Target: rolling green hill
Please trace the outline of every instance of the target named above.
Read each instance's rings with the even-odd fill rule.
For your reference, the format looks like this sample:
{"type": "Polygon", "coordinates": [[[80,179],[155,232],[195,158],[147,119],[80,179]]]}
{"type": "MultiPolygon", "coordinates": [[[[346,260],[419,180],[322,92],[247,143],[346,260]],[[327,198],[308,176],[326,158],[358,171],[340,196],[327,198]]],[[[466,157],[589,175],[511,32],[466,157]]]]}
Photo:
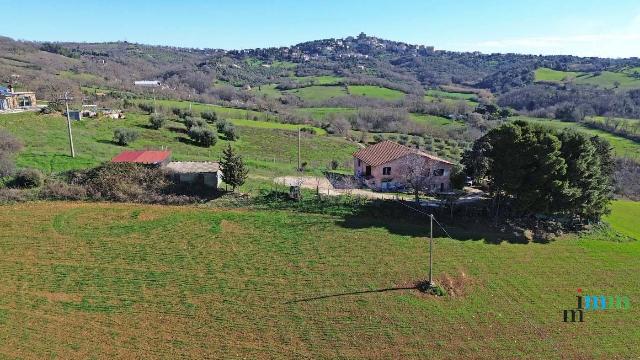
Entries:
{"type": "MultiPolygon", "coordinates": [[[[204,148],[191,144],[184,133],[184,126],[180,123],[172,121],[163,129],[155,130],[148,128],[148,116],[136,113],[128,113],[126,120],[98,119],[88,119],[73,122],[74,139],[77,155],[75,159],[69,156],[66,120],[62,116],[38,115],[32,112],[0,116],[0,127],[8,130],[24,142],[25,148],[17,156],[17,165],[23,167],[36,167],[48,173],[66,170],[90,167],[109,160],[123,150],[132,149],[158,149],[165,146],[173,151],[173,160],[218,160],[227,141],[219,139],[216,145],[210,148],[204,148]],[[120,127],[135,129],[140,135],[138,139],[127,147],[118,146],[112,142],[113,130],[120,127]]],[[[297,159],[297,130],[299,126],[279,123],[232,118],[229,120],[237,125],[240,139],[231,143],[245,158],[250,168],[255,172],[269,175],[294,173],[297,159]]],[[[316,128],[317,135],[304,135],[302,143],[302,159],[309,163],[310,168],[324,169],[333,158],[343,163],[349,159],[358,146],[341,138],[323,136],[327,133],[322,129],[316,128]]]]}

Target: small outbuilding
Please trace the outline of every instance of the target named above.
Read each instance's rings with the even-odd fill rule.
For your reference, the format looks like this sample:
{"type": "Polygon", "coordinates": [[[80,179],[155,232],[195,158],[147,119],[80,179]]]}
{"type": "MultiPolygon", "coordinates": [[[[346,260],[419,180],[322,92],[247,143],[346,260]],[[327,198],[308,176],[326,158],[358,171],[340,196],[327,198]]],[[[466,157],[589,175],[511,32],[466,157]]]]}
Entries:
{"type": "Polygon", "coordinates": [[[111,162],[116,163],[135,163],[147,165],[152,165],[162,167],[167,165],[170,161],[171,155],[171,151],[165,150],[143,150],[139,151],[124,151],[112,159],[111,162]]]}
{"type": "Polygon", "coordinates": [[[183,161],[175,161],[167,163],[166,169],[174,174],[174,179],[177,183],[188,184],[195,184],[202,185],[213,188],[218,188],[218,185],[221,181],[221,174],[219,162],[205,162],[183,161]]]}
{"type": "Polygon", "coordinates": [[[31,108],[36,106],[36,97],[34,92],[15,92],[12,86],[6,87],[0,87],[0,111],[8,110],[25,109],[31,108]]]}

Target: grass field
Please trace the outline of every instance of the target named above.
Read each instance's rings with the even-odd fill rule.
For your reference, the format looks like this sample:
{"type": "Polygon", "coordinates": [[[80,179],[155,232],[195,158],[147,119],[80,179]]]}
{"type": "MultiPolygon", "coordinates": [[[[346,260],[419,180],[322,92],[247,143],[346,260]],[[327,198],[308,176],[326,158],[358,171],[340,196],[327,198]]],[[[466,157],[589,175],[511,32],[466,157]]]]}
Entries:
{"type": "Polygon", "coordinates": [[[571,79],[575,79],[581,73],[575,72],[560,71],[547,68],[537,68],[534,73],[534,77],[535,81],[560,82],[571,79]]]}
{"type": "MultiPolygon", "coordinates": [[[[225,107],[211,104],[196,103],[196,102],[191,103],[187,101],[159,99],[156,101],[156,105],[160,106],[168,110],[175,108],[187,109],[191,106],[193,112],[198,113],[209,111],[215,112],[219,116],[224,118],[247,119],[252,119],[256,118],[260,120],[271,120],[275,117],[256,111],[225,107]]],[[[136,100],[136,103],[142,103],[153,104],[153,100],[136,100]]]]}
{"type": "Polygon", "coordinates": [[[296,76],[292,77],[294,80],[302,83],[311,83],[314,85],[340,85],[343,80],[343,78],[335,76],[327,75],[321,76],[308,76],[298,77],[296,76]]]}
{"type": "Polygon", "coordinates": [[[351,95],[359,96],[363,96],[377,98],[389,101],[393,101],[402,99],[405,95],[403,92],[396,90],[378,86],[368,85],[349,85],[348,88],[351,95]]]}
{"type": "Polygon", "coordinates": [[[295,110],[297,114],[316,120],[323,120],[329,117],[334,116],[341,116],[346,118],[351,115],[357,114],[358,110],[354,108],[328,107],[315,107],[313,108],[298,108],[295,110]]]}
{"type": "Polygon", "coordinates": [[[407,358],[519,358],[634,358],[640,345],[639,270],[640,242],[566,239],[546,244],[489,244],[476,237],[457,240],[436,238],[434,268],[439,282],[452,278],[456,295],[440,298],[427,297],[405,287],[426,276],[427,252],[426,227],[363,217],[346,218],[278,211],[234,210],[227,211],[185,207],[46,202],[0,206],[0,273],[2,277],[0,307],[0,356],[8,358],[108,358],[120,357],[197,358],[407,358]],[[562,310],[575,307],[576,287],[588,294],[627,295],[633,304],[630,310],[587,312],[584,323],[562,323],[562,310]]]}
{"type": "Polygon", "coordinates": [[[301,99],[305,101],[324,101],[336,97],[346,96],[347,94],[345,88],[342,86],[310,86],[286,91],[284,92],[287,93],[292,94],[297,96],[301,99]]]}
{"type": "Polygon", "coordinates": [[[441,98],[457,100],[469,100],[477,103],[478,98],[476,94],[472,93],[451,92],[433,89],[425,91],[425,95],[430,98],[441,98]]]}
{"type": "Polygon", "coordinates": [[[553,120],[520,116],[510,118],[514,120],[520,119],[537,123],[552,127],[557,129],[572,128],[593,135],[599,136],[609,141],[613,147],[616,155],[623,157],[629,157],[636,158],[640,157],[640,144],[632,140],[617,136],[601,130],[596,129],[592,129],[578,123],[568,122],[564,122],[557,120],[553,120]]]}
{"type": "Polygon", "coordinates": [[[621,233],[624,235],[640,240],[640,228],[639,224],[640,214],[640,202],[626,201],[617,201],[612,204],[612,214],[604,218],[606,219],[617,232],[621,233]]]}
{"type": "MultiPolygon", "coordinates": [[[[204,148],[190,144],[182,130],[183,125],[172,121],[166,128],[155,130],[147,128],[148,116],[135,113],[127,113],[127,120],[89,119],[73,123],[74,139],[77,156],[73,159],[69,155],[66,122],[62,116],[48,116],[31,113],[22,113],[0,116],[0,127],[8,130],[24,142],[25,148],[17,157],[18,166],[39,168],[48,173],[71,169],[91,167],[108,160],[125,149],[157,149],[164,145],[173,151],[173,160],[217,160],[227,142],[221,138],[213,148],[204,148]],[[127,147],[118,146],[112,142],[113,130],[119,127],[132,128],[139,132],[140,138],[127,147]]],[[[265,122],[241,119],[231,119],[237,125],[240,139],[232,143],[245,158],[253,172],[272,174],[289,173],[294,172],[297,150],[297,126],[272,122],[265,122]]],[[[317,128],[318,136],[305,135],[302,142],[302,160],[308,162],[312,167],[325,168],[327,163],[334,158],[342,162],[349,160],[357,146],[340,138],[323,136],[325,130],[317,128]]]]}
{"type": "Polygon", "coordinates": [[[422,124],[427,124],[433,126],[444,128],[464,127],[464,123],[454,121],[446,118],[432,115],[426,115],[410,113],[409,115],[411,120],[417,123],[422,124]]]}
{"type": "Polygon", "coordinates": [[[590,85],[611,89],[618,87],[623,89],[640,88],[640,79],[636,78],[630,75],[636,70],[633,68],[618,72],[604,71],[598,74],[592,73],[561,71],[544,68],[539,68],[535,70],[534,77],[535,81],[554,82],[561,82],[571,80],[577,84],[590,85]]]}

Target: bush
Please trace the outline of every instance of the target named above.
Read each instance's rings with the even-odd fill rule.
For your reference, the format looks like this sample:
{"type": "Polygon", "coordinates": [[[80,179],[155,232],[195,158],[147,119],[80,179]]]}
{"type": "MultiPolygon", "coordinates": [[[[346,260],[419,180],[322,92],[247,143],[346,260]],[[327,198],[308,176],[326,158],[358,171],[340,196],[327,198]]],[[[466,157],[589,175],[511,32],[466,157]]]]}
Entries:
{"type": "Polygon", "coordinates": [[[218,118],[216,113],[212,111],[201,112],[201,117],[205,120],[211,122],[216,122],[218,118]]]}
{"type": "Polygon", "coordinates": [[[385,140],[384,135],[380,134],[375,134],[373,137],[373,139],[374,143],[378,143],[383,141],[385,140]]]}
{"type": "Polygon", "coordinates": [[[215,125],[218,132],[223,132],[223,129],[230,123],[225,119],[221,118],[217,120],[215,125]]]}
{"type": "Polygon", "coordinates": [[[205,127],[206,123],[203,119],[199,118],[195,118],[190,116],[186,116],[188,117],[185,117],[183,122],[187,129],[188,130],[189,130],[193,127],[205,127]]]}
{"type": "Polygon", "coordinates": [[[235,141],[238,137],[235,126],[231,123],[227,123],[220,132],[225,136],[226,140],[231,141],[235,141]]]}
{"type": "Polygon", "coordinates": [[[5,155],[2,153],[0,153],[0,178],[1,178],[13,175],[15,171],[15,166],[14,162],[9,156],[5,155]]]}
{"type": "Polygon", "coordinates": [[[154,112],[154,106],[151,104],[145,103],[141,103],[137,105],[141,110],[150,114],[154,112]]]}
{"type": "Polygon", "coordinates": [[[24,169],[19,171],[14,178],[12,184],[13,185],[20,188],[34,188],[42,186],[44,178],[43,174],[39,170],[35,169],[24,169]]]}
{"type": "MultiPolygon", "coordinates": [[[[78,171],[70,175],[70,185],[84,188],[88,197],[97,200],[130,201],[135,202],[148,202],[150,194],[162,194],[171,184],[170,180],[167,175],[159,168],[153,168],[137,164],[127,163],[107,163],[96,168],[78,171]]],[[[64,190],[72,191],[70,189],[60,189],[64,194],[64,190]]],[[[76,191],[81,194],[82,190],[76,189],[76,191]]]]}
{"type": "Polygon", "coordinates": [[[55,181],[48,181],[43,188],[40,193],[40,197],[44,199],[57,200],[83,200],[87,198],[87,191],[85,187],[81,185],[74,185],[68,184],[64,182],[53,180],[55,181]]]}
{"type": "Polygon", "coordinates": [[[10,203],[21,202],[26,200],[26,197],[23,191],[17,189],[1,188],[0,189],[0,203],[10,203]]]}
{"type": "Polygon", "coordinates": [[[217,137],[214,131],[207,127],[194,126],[189,129],[188,134],[191,139],[201,146],[206,147],[214,146],[217,141],[217,137]]]}
{"type": "Polygon", "coordinates": [[[126,146],[138,138],[138,134],[135,130],[123,128],[119,128],[114,130],[114,139],[113,137],[114,142],[121,146],[126,146]]]}
{"type": "Polygon", "coordinates": [[[303,127],[300,129],[302,133],[303,132],[314,135],[316,134],[316,130],[314,128],[308,127],[303,127]]]}
{"type": "Polygon", "coordinates": [[[335,170],[339,167],[339,163],[338,160],[333,159],[330,163],[330,166],[331,170],[335,170]]]}
{"type": "Polygon", "coordinates": [[[151,115],[149,120],[150,124],[151,127],[156,130],[161,128],[165,125],[166,121],[166,119],[164,115],[158,114],[155,114],[151,115]]]}

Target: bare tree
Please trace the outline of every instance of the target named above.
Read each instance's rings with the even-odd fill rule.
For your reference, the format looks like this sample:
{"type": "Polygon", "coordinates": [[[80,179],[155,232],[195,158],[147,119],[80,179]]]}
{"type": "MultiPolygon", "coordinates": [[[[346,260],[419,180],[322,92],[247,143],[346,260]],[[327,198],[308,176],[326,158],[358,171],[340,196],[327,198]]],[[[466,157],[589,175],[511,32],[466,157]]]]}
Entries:
{"type": "Polygon", "coordinates": [[[400,171],[401,177],[406,186],[411,189],[415,197],[415,201],[419,203],[419,196],[420,192],[423,192],[428,189],[430,172],[428,161],[425,157],[416,154],[412,154],[404,157],[401,161],[399,169],[400,171]]]}

